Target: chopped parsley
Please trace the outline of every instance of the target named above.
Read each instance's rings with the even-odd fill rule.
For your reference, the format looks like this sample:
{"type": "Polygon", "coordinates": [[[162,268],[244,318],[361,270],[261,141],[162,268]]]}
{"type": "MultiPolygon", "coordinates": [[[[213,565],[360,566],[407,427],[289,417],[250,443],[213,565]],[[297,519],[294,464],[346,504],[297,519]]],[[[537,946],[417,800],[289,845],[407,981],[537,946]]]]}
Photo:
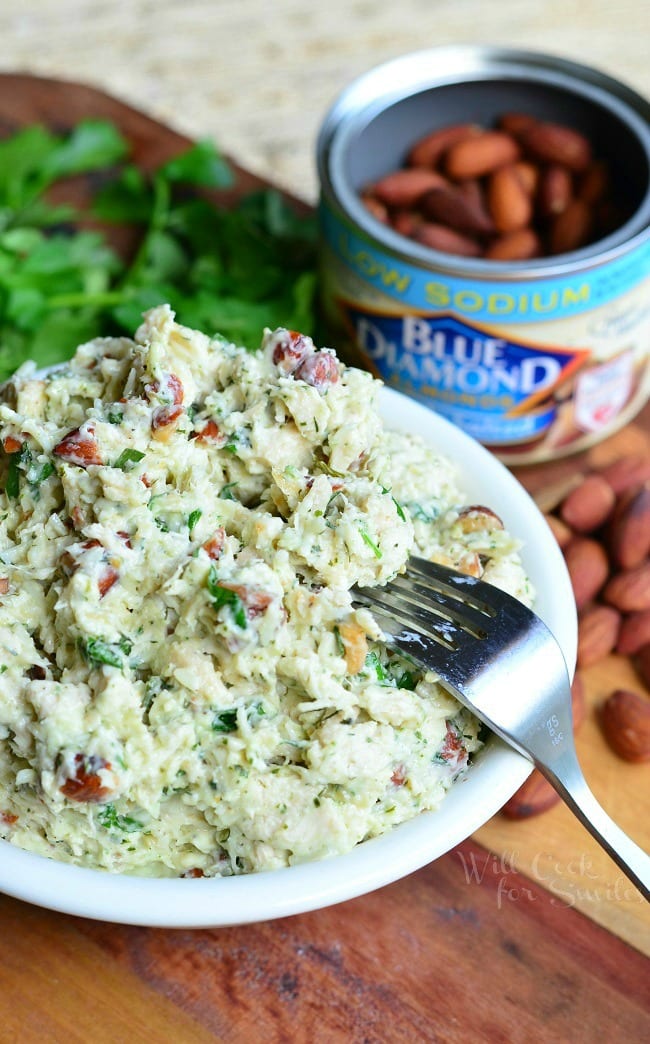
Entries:
{"type": "Polygon", "coordinates": [[[108,665],[118,668],[122,668],[124,664],[123,656],[131,654],[132,644],[128,638],[122,636],[117,643],[110,643],[101,638],[96,637],[80,638],[79,645],[83,654],[92,666],[108,665]]]}
{"type": "Polygon", "coordinates": [[[188,518],[188,522],[187,524],[190,535],[199,521],[202,515],[202,509],[194,509],[190,514],[188,518]]]}
{"type": "Polygon", "coordinates": [[[133,465],[141,461],[145,457],[145,453],[131,448],[125,448],[115,462],[113,467],[124,471],[131,471],[133,465]]]}
{"type": "Polygon", "coordinates": [[[144,829],[145,824],[127,815],[118,814],[113,804],[106,804],[98,813],[98,820],[101,825],[107,829],[115,830],[126,833],[131,833],[140,831],[144,829]]]}
{"type": "Polygon", "coordinates": [[[230,608],[235,624],[242,629],[247,628],[247,618],[244,603],[236,591],[220,584],[216,567],[213,563],[210,568],[207,581],[208,590],[212,598],[215,609],[219,609],[225,606],[230,608]]]}

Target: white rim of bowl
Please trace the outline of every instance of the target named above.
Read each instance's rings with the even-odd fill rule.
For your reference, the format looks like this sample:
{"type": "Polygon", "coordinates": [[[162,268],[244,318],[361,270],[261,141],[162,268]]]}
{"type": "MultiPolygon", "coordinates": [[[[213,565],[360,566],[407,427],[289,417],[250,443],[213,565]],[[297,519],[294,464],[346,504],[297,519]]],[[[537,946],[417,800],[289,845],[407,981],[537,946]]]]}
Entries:
{"type": "MultiPolygon", "coordinates": [[[[193,928],[225,926],[263,921],[310,911],[352,899],[400,879],[447,853],[492,817],[532,772],[532,764],[497,738],[492,736],[465,776],[449,790],[438,810],[421,814],[381,836],[362,843],[344,855],[276,870],[223,878],[186,879],[138,877],[85,868],[40,856],[0,840],[0,892],[48,909],[99,920],[150,927],[193,928]],[[465,798],[468,784],[474,797],[469,805],[465,798]]],[[[423,405],[385,386],[380,393],[380,410],[388,427],[419,434],[459,468],[462,486],[464,458],[472,458],[470,494],[486,492],[484,499],[503,517],[507,530],[525,540],[521,556],[534,584],[537,578],[528,560],[539,561],[545,573],[555,578],[535,610],[555,633],[572,674],[577,648],[577,623],[574,598],[564,560],[553,535],[531,497],[508,470],[491,453],[458,428],[423,405]],[[521,534],[520,515],[525,519],[530,531],[521,534]]]]}

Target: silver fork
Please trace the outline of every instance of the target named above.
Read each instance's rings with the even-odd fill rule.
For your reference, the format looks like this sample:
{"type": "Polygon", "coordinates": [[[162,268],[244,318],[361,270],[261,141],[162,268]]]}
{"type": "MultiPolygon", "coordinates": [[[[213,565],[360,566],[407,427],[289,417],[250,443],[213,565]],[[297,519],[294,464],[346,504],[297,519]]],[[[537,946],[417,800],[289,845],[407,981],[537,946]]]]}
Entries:
{"type": "Polygon", "coordinates": [[[579,819],[645,897],[650,899],[650,858],[606,814],[589,789],[579,766],[573,739],[570,682],[564,657],[555,638],[538,616],[513,597],[485,582],[412,556],[404,573],[382,587],[353,588],[354,602],[371,610],[389,645],[438,674],[445,687],[496,734],[534,763],[579,819]]]}

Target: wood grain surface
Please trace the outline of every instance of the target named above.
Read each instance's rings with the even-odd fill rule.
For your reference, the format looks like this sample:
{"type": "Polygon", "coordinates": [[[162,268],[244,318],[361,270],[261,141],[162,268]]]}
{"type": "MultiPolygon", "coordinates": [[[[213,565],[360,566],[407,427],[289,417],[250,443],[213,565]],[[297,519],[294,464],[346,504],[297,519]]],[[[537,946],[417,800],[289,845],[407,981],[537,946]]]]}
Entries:
{"type": "MultiPolygon", "coordinates": [[[[648,946],[648,910],[564,806],[534,820],[516,824],[496,817],[471,840],[420,872],[368,896],[326,910],[266,924],[208,931],[168,931],[123,927],[67,917],[0,896],[0,1042],[150,1041],[325,1042],[487,1041],[637,1041],[646,1037],[650,1007],[646,962],[640,951],[648,946]]],[[[7,74],[0,77],[0,134],[37,120],[62,129],[89,115],[113,118],[133,143],[135,158],[145,169],[157,166],[187,144],[186,139],[90,87],[7,74]]],[[[638,842],[649,845],[648,766],[625,765],[606,748],[597,724],[596,706],[613,687],[639,684],[628,661],[612,656],[586,673],[589,715],[579,738],[579,752],[588,780],[606,808],[638,842]]],[[[596,464],[633,446],[650,453],[650,415],[588,454],[517,472],[531,491],[569,470],[596,464]]],[[[239,171],[238,193],[261,184],[254,176],[239,171]]],[[[85,184],[78,182],[73,191],[82,199],[85,184]]]]}
{"type": "Polygon", "coordinates": [[[22,1042],[123,1042],[173,1041],[182,1044],[214,1039],[230,1044],[289,1042],[293,1044],[411,1044],[424,1041],[464,1044],[470,1040],[527,1044],[532,1041],[639,1042],[646,1036],[650,998],[646,959],[575,910],[555,900],[544,888],[491,859],[480,846],[467,842],[427,868],[373,894],[321,911],[258,925],[198,931],[170,931],[108,925],[39,910],[0,896],[0,1040],[22,1042]]]}

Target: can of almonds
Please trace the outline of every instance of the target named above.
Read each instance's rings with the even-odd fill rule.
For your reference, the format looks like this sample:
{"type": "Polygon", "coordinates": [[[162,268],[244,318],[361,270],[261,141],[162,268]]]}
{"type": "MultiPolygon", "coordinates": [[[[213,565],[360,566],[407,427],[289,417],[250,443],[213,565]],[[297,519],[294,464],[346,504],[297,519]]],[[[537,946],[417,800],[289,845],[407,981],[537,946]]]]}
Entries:
{"type": "Polygon", "coordinates": [[[644,405],[650,391],[650,104],[624,85],[596,70],[551,56],[497,48],[455,47],[410,54],[373,70],[347,88],[327,113],[319,137],[322,314],[329,338],[348,361],[369,368],[390,385],[425,403],[486,445],[508,463],[536,462],[584,449],[627,423],[644,405]]]}

